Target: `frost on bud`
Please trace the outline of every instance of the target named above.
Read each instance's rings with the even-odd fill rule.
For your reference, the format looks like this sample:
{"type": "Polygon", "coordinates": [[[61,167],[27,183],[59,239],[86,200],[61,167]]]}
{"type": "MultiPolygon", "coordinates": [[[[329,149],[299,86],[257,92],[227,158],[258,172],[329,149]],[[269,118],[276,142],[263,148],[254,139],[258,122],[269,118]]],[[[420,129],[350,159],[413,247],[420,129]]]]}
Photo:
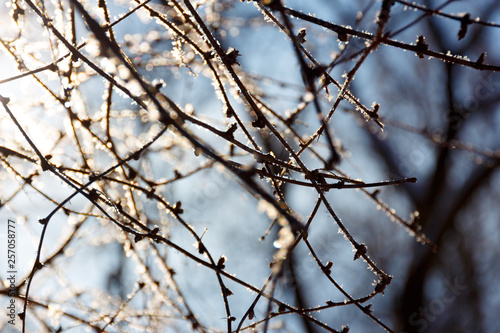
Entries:
{"type": "Polygon", "coordinates": [[[202,149],[198,147],[194,149],[194,153],[197,158],[202,152],[202,149]]]}
{"type": "Polygon", "coordinates": [[[420,59],[422,59],[424,58],[424,54],[421,52],[424,52],[428,50],[429,48],[425,41],[425,37],[423,35],[419,35],[421,36],[418,36],[416,47],[417,55],[420,59]]]}
{"type": "Polygon", "coordinates": [[[263,0],[263,4],[273,10],[275,10],[280,11],[284,9],[283,7],[283,3],[282,5],[281,0],[263,0]]]}
{"type": "Polygon", "coordinates": [[[330,261],[328,261],[325,266],[323,270],[324,273],[328,275],[332,274],[331,273],[331,269],[333,265],[334,264],[330,261]]]}
{"type": "Polygon", "coordinates": [[[379,117],[378,110],[379,112],[380,104],[374,103],[373,103],[371,111],[367,111],[367,113],[370,117],[372,119],[378,119],[379,117]]]}
{"type": "Polygon", "coordinates": [[[261,117],[257,117],[257,119],[252,122],[252,126],[255,128],[263,128],[265,127],[265,123],[263,119],[261,117]]]}
{"type": "Polygon", "coordinates": [[[249,310],[248,316],[249,320],[253,320],[255,317],[255,313],[253,307],[249,310]]]}
{"type": "Polygon", "coordinates": [[[358,259],[362,256],[364,256],[367,252],[367,248],[365,244],[361,243],[362,244],[355,244],[356,252],[354,256],[354,261],[358,259]]]}
{"type": "Polygon", "coordinates": [[[236,60],[239,55],[240,57],[239,51],[231,47],[232,48],[229,48],[224,57],[225,57],[225,60],[230,64],[228,65],[233,65],[235,64],[240,65],[236,60]]]}
{"type": "Polygon", "coordinates": [[[134,242],[137,243],[144,239],[144,236],[140,234],[136,234],[134,237],[134,242]]]}
{"type": "Polygon", "coordinates": [[[226,117],[229,118],[233,117],[235,114],[235,112],[231,105],[227,105],[227,108],[225,114],[226,112],[226,117]]]}
{"type": "Polygon", "coordinates": [[[97,172],[93,172],[89,174],[88,179],[89,177],[89,182],[94,182],[100,178],[100,174],[97,172]]]}
{"type": "Polygon", "coordinates": [[[10,98],[2,96],[1,94],[0,97],[0,103],[5,104],[3,105],[7,105],[10,101],[10,98]]]}
{"type": "Polygon", "coordinates": [[[348,36],[346,32],[342,31],[339,31],[337,32],[338,36],[338,40],[342,42],[347,42],[348,40],[348,36]]]}
{"type": "Polygon", "coordinates": [[[44,264],[39,261],[36,261],[34,269],[35,268],[36,270],[40,270],[45,267],[44,264]]]}
{"type": "Polygon", "coordinates": [[[387,275],[383,275],[381,279],[377,284],[375,288],[375,292],[380,293],[384,293],[386,286],[390,284],[392,280],[392,277],[387,275]]]}
{"type": "Polygon", "coordinates": [[[475,62],[475,66],[477,67],[481,66],[484,62],[486,55],[486,54],[484,51],[479,57],[477,61],[475,62]]]}
{"type": "Polygon", "coordinates": [[[235,123],[234,123],[224,132],[223,136],[227,139],[232,141],[233,139],[234,141],[234,132],[235,132],[237,128],[237,124],[235,123]]]}
{"type": "Polygon", "coordinates": [[[99,198],[99,193],[97,189],[94,188],[90,190],[87,197],[88,197],[89,200],[93,202],[97,201],[99,198]]]}
{"type": "Polygon", "coordinates": [[[221,256],[218,260],[216,267],[221,270],[222,270],[226,267],[225,266],[224,264],[226,259],[225,256],[221,256]]]}
{"type": "Polygon", "coordinates": [[[224,295],[227,297],[233,295],[233,292],[229,289],[226,287],[223,288],[224,292],[224,295]]]}
{"type": "Polygon", "coordinates": [[[41,164],[42,171],[46,171],[50,169],[50,166],[46,159],[44,158],[43,160],[42,158],[40,162],[41,164]]]}
{"type": "Polygon", "coordinates": [[[172,212],[177,215],[181,214],[185,211],[181,208],[182,206],[182,205],[181,201],[179,201],[175,203],[173,207],[172,212]]]}
{"type": "MultiPolygon", "coordinates": [[[[129,168],[128,171],[128,178],[133,179],[138,175],[137,171],[133,170],[135,169],[129,168]]],[[[147,198],[150,199],[152,198],[147,198]]]]}
{"type": "Polygon", "coordinates": [[[146,197],[149,199],[153,199],[155,196],[155,190],[156,190],[154,187],[152,188],[146,192],[146,197]]]}
{"type": "Polygon", "coordinates": [[[198,244],[198,250],[199,254],[203,254],[207,252],[206,248],[201,242],[199,243],[198,244]]]}
{"type": "Polygon", "coordinates": [[[81,124],[84,128],[89,129],[92,123],[92,119],[91,118],[81,119],[81,124]]]}
{"type": "Polygon", "coordinates": [[[306,36],[307,32],[305,28],[300,28],[302,29],[299,29],[298,33],[296,37],[297,37],[297,42],[301,44],[305,43],[306,41],[306,36]]]}
{"type": "Polygon", "coordinates": [[[25,15],[25,10],[22,8],[18,6],[17,2],[14,3],[14,8],[12,12],[11,13],[13,20],[18,24],[19,17],[25,15]]]}
{"type": "Polygon", "coordinates": [[[136,161],[138,161],[140,158],[140,151],[138,151],[134,153],[130,156],[131,158],[132,159],[136,161]]]}
{"type": "Polygon", "coordinates": [[[471,22],[470,17],[470,13],[467,13],[461,18],[460,23],[460,29],[458,35],[458,40],[459,40],[463,39],[466,35],[468,30],[468,26],[471,22]]]}

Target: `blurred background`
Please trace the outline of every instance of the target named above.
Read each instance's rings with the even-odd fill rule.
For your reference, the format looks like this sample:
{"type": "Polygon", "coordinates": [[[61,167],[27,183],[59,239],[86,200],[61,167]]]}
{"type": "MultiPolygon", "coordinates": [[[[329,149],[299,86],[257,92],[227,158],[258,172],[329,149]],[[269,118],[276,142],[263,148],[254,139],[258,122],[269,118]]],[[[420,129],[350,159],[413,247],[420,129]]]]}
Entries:
{"type": "MultiPolygon", "coordinates": [[[[10,98],[11,117],[3,107],[0,113],[0,240],[2,245],[0,301],[5,312],[10,299],[7,263],[7,220],[16,221],[17,289],[23,296],[42,240],[40,260],[43,265],[32,278],[25,328],[27,332],[228,332],[228,326],[274,332],[337,332],[348,326],[354,332],[499,332],[500,289],[498,285],[500,224],[499,168],[500,156],[500,47],[500,4],[496,1],[283,1],[284,9],[275,1],[79,1],[101,28],[93,27],[74,1],[8,1],[0,9],[0,95],[10,98]],[[36,154],[13,120],[13,116],[47,160],[77,188],[110,167],[120,165],[91,185],[102,209],[80,194],[75,196],[59,210],[53,210],[76,190],[53,172],[43,171],[36,154]],[[179,126],[228,164],[215,161],[172,125],[135,159],[126,159],[163,131],[162,112],[144,89],[144,83],[179,126]],[[375,35],[382,25],[385,38],[454,57],[452,63],[383,42],[372,49],[362,33],[375,35]],[[284,261],[282,250],[289,250],[290,222],[281,209],[308,226],[307,243],[302,239],[284,261]],[[315,189],[290,151],[300,154],[301,164],[342,188],[315,189]],[[165,241],[139,240],[115,222],[141,232],[157,228],[165,241]],[[346,189],[343,185],[401,180],[416,176],[417,183],[346,189]],[[239,280],[220,275],[197,260],[222,262],[226,272],[239,280]],[[262,297],[252,305],[270,275],[272,280],[265,292],[297,311],[262,297]],[[350,237],[367,247],[366,257],[354,261],[356,251],[350,237]],[[279,136],[266,125],[259,126],[256,106],[279,136]],[[321,136],[313,136],[329,113],[329,122],[321,136]],[[393,277],[384,290],[377,289],[383,276],[393,277]],[[125,63],[134,67],[143,79],[138,81],[125,63]],[[51,216],[44,232],[39,220],[51,216]],[[344,35],[337,25],[358,33],[344,35]],[[331,280],[323,271],[331,261],[331,280]],[[385,9],[390,14],[386,23],[380,21],[385,9]],[[269,267],[272,262],[282,263],[280,270],[269,267]],[[81,52],[79,57],[60,38],[81,52]],[[109,45],[120,46],[120,57],[109,45]],[[243,170],[251,172],[247,183],[243,170]],[[348,232],[339,230],[339,220],[348,232]],[[348,82],[340,99],[339,91],[348,82]]],[[[12,325],[1,315],[0,331],[20,332],[22,320],[12,325]]],[[[16,297],[17,311],[22,312],[23,299],[16,297]]]]}

